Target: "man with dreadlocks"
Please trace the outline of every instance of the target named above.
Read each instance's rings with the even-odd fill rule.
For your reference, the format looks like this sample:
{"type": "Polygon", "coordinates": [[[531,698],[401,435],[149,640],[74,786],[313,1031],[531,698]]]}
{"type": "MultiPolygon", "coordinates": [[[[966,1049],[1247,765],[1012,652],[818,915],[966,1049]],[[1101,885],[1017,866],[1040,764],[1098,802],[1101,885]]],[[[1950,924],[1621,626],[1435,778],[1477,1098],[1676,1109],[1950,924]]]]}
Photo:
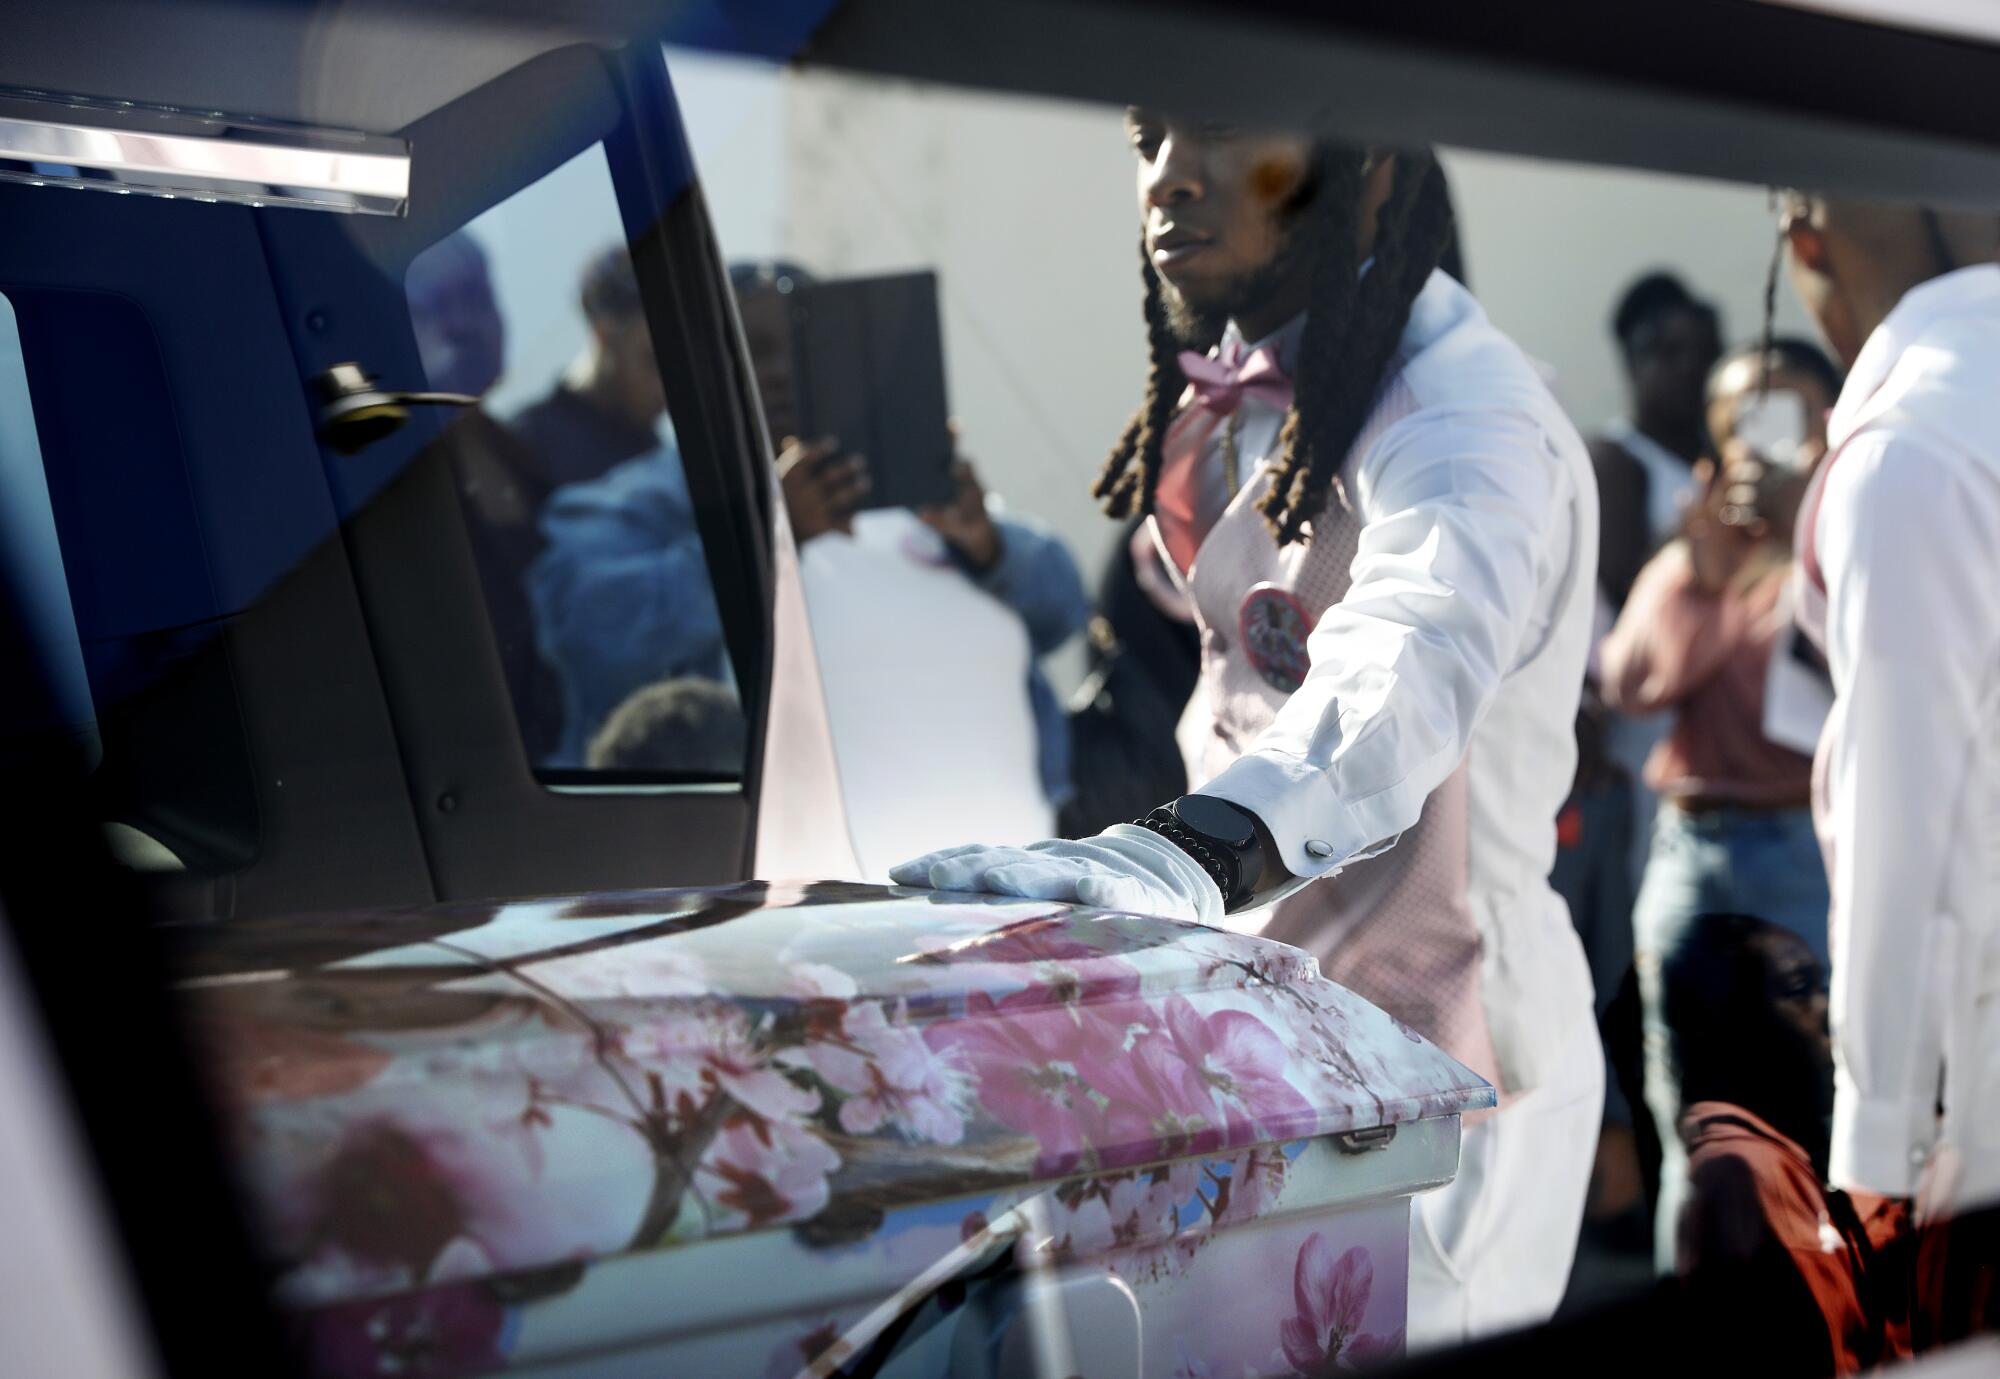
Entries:
{"type": "Polygon", "coordinates": [[[1563,905],[1546,883],[1575,757],[1573,729],[1591,624],[1597,541],[1595,495],[1587,451],[1525,357],[1437,265],[1452,228],[1442,173],[1429,152],[1349,149],[1134,110],[1127,122],[1137,160],[1150,366],[1147,395],[1096,485],[1114,516],[1143,511],[1202,633],[1202,680],[1181,732],[1196,792],[1087,840],[933,853],[894,871],[898,881],[1173,914],[1292,942],[1316,954],[1326,974],[1379,1004],[1498,1085],[1502,1107],[1467,1127],[1459,1176],[1449,1189],[1419,1199],[1411,1253],[1411,1341],[1431,1345],[1547,1318],[1561,1296],[1573,1255],[1599,1117],[1603,1077],[1587,966],[1563,905]]]}

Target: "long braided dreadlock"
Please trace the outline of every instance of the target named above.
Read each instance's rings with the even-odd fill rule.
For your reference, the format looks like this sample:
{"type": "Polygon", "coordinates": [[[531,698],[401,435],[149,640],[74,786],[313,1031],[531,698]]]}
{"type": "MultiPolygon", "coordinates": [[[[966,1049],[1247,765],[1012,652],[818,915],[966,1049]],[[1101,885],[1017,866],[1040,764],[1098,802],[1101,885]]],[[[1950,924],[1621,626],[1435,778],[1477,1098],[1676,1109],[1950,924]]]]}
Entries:
{"type": "MultiPolygon", "coordinates": [[[[1379,212],[1371,268],[1361,276],[1355,223],[1366,163],[1362,151],[1324,146],[1318,153],[1316,185],[1299,232],[1310,236],[1311,267],[1306,323],[1296,372],[1294,402],[1281,435],[1282,455],[1259,507],[1280,546],[1309,539],[1309,523],[1336,487],[1341,467],[1373,404],[1385,370],[1405,329],[1411,304],[1441,258],[1451,234],[1451,210],[1441,170],[1427,150],[1398,153],[1392,191],[1379,212]]],[[[1116,444],[1092,490],[1114,518],[1151,512],[1162,466],[1162,444],[1186,381],[1176,360],[1180,348],[1214,343],[1177,339],[1169,321],[1161,283],[1141,238],[1150,367],[1144,400],[1116,444]]]]}

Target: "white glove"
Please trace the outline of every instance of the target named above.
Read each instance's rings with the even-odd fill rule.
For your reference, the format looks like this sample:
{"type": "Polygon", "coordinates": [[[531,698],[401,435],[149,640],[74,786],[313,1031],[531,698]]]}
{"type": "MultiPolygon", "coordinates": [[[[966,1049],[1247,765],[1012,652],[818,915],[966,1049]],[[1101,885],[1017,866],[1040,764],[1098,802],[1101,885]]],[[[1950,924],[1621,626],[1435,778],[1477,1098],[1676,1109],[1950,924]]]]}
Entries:
{"type": "Polygon", "coordinates": [[[943,891],[980,892],[1054,901],[1220,924],[1224,901],[1215,883],[1192,857],[1161,835],[1132,824],[1117,824],[1092,838],[1077,841],[1047,840],[1023,848],[971,845],[937,851],[891,868],[891,879],[902,886],[926,886],[943,891]]]}

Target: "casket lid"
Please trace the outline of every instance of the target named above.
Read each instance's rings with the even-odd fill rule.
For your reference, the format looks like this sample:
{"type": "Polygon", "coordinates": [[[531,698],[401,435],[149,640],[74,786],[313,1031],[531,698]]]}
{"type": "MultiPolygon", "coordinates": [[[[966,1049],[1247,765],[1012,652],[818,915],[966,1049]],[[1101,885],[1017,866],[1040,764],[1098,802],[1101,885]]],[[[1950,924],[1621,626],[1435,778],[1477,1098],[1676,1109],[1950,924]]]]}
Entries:
{"type": "Polygon", "coordinates": [[[233,1128],[251,1196],[293,1302],[330,1302],[460,1277],[533,1269],[794,1222],[851,1231],[893,1206],[1461,1112],[1494,1104],[1490,1085],[1379,1009],[1322,977],[1309,956],[1288,946],[1180,922],[1050,904],[842,885],[749,885],[715,889],[637,892],[190,926],[176,930],[181,992],[233,1128]]]}

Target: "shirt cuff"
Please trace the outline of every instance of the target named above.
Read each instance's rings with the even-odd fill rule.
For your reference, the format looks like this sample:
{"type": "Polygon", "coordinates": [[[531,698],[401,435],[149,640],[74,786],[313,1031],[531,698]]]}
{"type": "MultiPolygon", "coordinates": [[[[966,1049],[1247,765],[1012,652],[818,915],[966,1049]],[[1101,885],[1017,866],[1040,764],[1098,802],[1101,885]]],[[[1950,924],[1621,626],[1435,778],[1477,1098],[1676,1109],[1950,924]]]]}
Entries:
{"type": "Polygon", "coordinates": [[[1323,769],[1281,752],[1262,750],[1242,756],[1197,793],[1224,799],[1254,814],[1271,833],[1286,869],[1296,876],[1315,877],[1334,870],[1377,840],[1367,837],[1323,769]]]}
{"type": "Polygon", "coordinates": [[[1844,1189],[1860,1189],[1892,1197],[1912,1198],[1937,1138],[1936,1111],[1931,1098],[1916,1101],[1866,1098],[1858,1094],[1844,1071],[1836,1072],[1836,1087],[1828,1175],[1833,1184],[1844,1189]]]}

